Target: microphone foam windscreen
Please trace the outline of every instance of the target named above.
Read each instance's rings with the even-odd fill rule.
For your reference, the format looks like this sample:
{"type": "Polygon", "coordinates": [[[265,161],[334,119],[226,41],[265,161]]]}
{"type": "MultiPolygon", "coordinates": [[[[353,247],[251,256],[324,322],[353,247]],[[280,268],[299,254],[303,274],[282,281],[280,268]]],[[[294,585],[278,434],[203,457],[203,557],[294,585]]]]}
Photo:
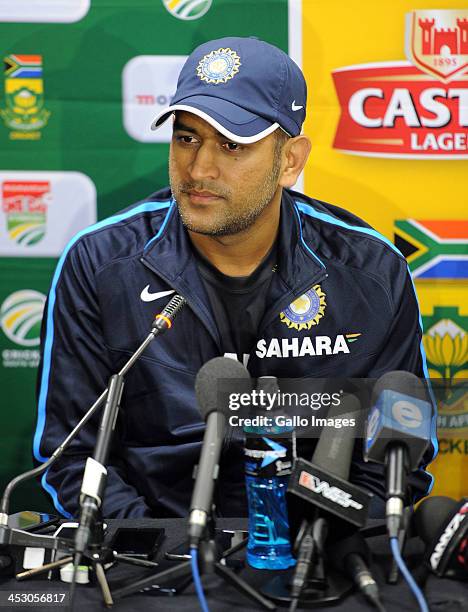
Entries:
{"type": "Polygon", "coordinates": [[[391,371],[381,376],[377,381],[374,386],[372,394],[372,403],[375,403],[379,396],[384,391],[394,391],[424,401],[429,401],[425,386],[421,380],[412,373],[405,371],[391,371]]]}
{"type": "Polygon", "coordinates": [[[426,544],[430,544],[439,534],[444,526],[456,512],[459,502],[445,496],[437,496],[433,497],[429,497],[422,501],[416,510],[413,518],[416,528],[418,534],[426,544]]]}
{"type": "Polygon", "coordinates": [[[339,404],[331,406],[327,414],[327,418],[341,418],[354,419],[355,423],[354,427],[345,427],[337,429],[333,427],[325,427],[321,433],[312,458],[312,462],[320,468],[327,470],[339,477],[348,480],[356,438],[362,435],[362,429],[361,408],[359,400],[353,395],[344,394],[339,404]]]}
{"type": "Polygon", "coordinates": [[[196,377],[195,384],[195,392],[200,410],[205,420],[210,413],[214,411],[220,411],[227,414],[229,409],[229,398],[231,394],[250,393],[252,390],[252,381],[249,373],[243,365],[236,360],[225,357],[216,357],[205,363],[199,371],[196,377]]]}

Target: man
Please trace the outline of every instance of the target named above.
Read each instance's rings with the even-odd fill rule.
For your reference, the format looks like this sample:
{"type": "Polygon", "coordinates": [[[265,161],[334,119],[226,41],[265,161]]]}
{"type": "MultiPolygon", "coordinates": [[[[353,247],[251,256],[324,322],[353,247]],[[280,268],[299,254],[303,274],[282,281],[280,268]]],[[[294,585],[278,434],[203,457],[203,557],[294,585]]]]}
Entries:
{"type": "MultiPolygon", "coordinates": [[[[227,38],[204,43],[191,54],[182,70],[173,104],[154,120],[154,129],[170,118],[174,121],[169,163],[171,189],[159,191],[146,200],[81,232],[66,248],[57,266],[45,311],[39,388],[38,421],[34,445],[36,461],[45,461],[106,386],[110,375],[118,370],[148,333],[152,319],[175,291],[188,300],[169,333],[155,340],[126,377],[121,417],[109,466],[103,513],[105,517],[180,516],[187,514],[192,488],[192,474],[199,455],[204,428],[194,396],[194,378],[202,365],[215,356],[228,355],[247,362],[251,376],[304,377],[377,377],[387,371],[403,369],[425,376],[417,302],[404,257],[383,237],[349,212],[291,191],[310,153],[310,141],[301,131],[306,109],[306,85],[300,69],[281,50],[256,39],[227,38]]],[[[97,416],[41,481],[62,514],[76,516],[83,466],[95,443],[97,416]]],[[[224,443],[216,502],[220,514],[240,515],[245,512],[242,440],[228,437],[224,443]]],[[[380,466],[365,465],[357,452],[352,468],[352,479],[380,496],[384,494],[380,466]]],[[[422,470],[412,475],[413,497],[425,495],[432,478],[422,470]]],[[[424,459],[429,463],[435,451],[432,447],[424,459]]]]}

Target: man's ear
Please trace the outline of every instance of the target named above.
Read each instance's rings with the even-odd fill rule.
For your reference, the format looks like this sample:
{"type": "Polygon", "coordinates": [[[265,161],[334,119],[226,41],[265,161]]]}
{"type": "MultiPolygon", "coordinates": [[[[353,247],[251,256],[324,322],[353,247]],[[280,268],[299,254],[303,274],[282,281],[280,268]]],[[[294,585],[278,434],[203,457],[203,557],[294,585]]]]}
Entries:
{"type": "Polygon", "coordinates": [[[284,145],[282,153],[284,167],[280,176],[279,185],[286,188],[291,187],[295,184],[299,176],[305,165],[311,150],[311,142],[308,136],[302,134],[296,137],[290,138],[284,145]]]}

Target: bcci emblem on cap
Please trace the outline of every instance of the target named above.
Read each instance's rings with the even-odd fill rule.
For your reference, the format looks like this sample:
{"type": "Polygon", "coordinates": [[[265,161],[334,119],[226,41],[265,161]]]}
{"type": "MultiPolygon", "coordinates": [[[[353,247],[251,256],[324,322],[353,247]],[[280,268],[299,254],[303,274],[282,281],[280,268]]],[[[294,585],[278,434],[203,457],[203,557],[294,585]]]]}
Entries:
{"type": "Polygon", "coordinates": [[[197,67],[197,76],[204,82],[216,84],[224,83],[233,78],[234,75],[239,72],[239,68],[241,64],[240,59],[236,52],[228,48],[221,48],[204,56],[199,63],[197,67]]]}
{"type": "Polygon", "coordinates": [[[317,284],[291,303],[284,311],[280,313],[280,318],[282,322],[286,324],[289,328],[293,328],[298,330],[309,329],[314,325],[318,325],[325,312],[326,304],[326,295],[318,284],[317,284]]]}

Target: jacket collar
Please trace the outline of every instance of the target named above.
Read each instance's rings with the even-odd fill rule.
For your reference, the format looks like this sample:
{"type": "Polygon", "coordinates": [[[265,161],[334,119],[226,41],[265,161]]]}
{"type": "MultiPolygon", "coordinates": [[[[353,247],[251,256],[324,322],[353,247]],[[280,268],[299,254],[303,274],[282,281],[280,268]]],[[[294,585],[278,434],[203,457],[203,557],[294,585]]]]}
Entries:
{"type": "MultiPolygon", "coordinates": [[[[183,296],[204,322],[216,342],[220,344],[219,333],[215,326],[208,297],[198,270],[190,239],[183,225],[174,200],[171,205],[158,233],[147,245],[143,253],[142,262],[162,278],[173,288],[183,296]]],[[[268,295],[268,306],[263,319],[264,325],[291,302],[326,275],[325,266],[304,240],[300,215],[291,192],[284,190],[281,205],[280,226],[278,236],[278,257],[276,274],[273,276],[268,295]]]]}
{"type": "MultiPolygon", "coordinates": [[[[278,275],[286,287],[293,291],[307,283],[309,279],[317,277],[319,272],[325,272],[325,266],[303,239],[301,218],[290,190],[283,190],[281,206],[280,225],[278,236],[278,275]]],[[[174,201],[173,200],[159,233],[148,243],[143,255],[144,260],[148,262],[154,270],[175,287],[183,280],[187,283],[194,283],[194,274],[197,269],[190,239],[183,225],[174,201]]]]}

